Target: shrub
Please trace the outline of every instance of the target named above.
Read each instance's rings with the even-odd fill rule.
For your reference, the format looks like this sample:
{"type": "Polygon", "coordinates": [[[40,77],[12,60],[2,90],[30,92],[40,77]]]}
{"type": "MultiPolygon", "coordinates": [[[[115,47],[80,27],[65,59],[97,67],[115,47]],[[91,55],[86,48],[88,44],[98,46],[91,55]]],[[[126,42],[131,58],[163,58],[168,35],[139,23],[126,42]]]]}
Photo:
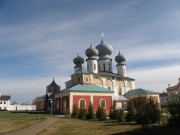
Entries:
{"type": "Polygon", "coordinates": [[[79,109],[78,118],[82,119],[86,119],[86,109],[85,108],[81,108],[79,109]]]}
{"type": "Polygon", "coordinates": [[[98,109],[96,113],[96,117],[97,119],[102,121],[105,120],[106,120],[106,113],[104,109],[105,108],[99,107],[98,108],[98,109]]]}
{"type": "Polygon", "coordinates": [[[118,116],[118,110],[116,108],[116,103],[117,102],[113,101],[113,105],[112,105],[110,110],[109,113],[109,118],[112,120],[117,120],[118,116]]]}
{"type": "Polygon", "coordinates": [[[156,103],[151,99],[147,100],[149,101],[139,100],[137,100],[137,105],[135,109],[136,109],[136,115],[135,115],[136,117],[135,118],[136,122],[142,126],[142,128],[147,128],[148,126],[148,124],[153,124],[159,120],[160,118],[160,112],[158,104],[156,103]]]}
{"type": "Polygon", "coordinates": [[[124,111],[120,109],[121,110],[117,110],[118,112],[117,119],[119,122],[123,122],[124,120],[124,111]]]}
{"type": "Polygon", "coordinates": [[[180,96],[176,95],[175,94],[173,98],[172,96],[172,98],[168,103],[168,109],[171,115],[170,120],[169,118],[168,125],[171,127],[175,127],[176,128],[180,127],[180,96]]]}
{"type": "Polygon", "coordinates": [[[135,117],[135,110],[133,106],[131,99],[128,103],[127,111],[128,111],[125,118],[126,121],[129,122],[133,121],[135,117]]]}
{"type": "Polygon", "coordinates": [[[88,108],[87,119],[93,119],[94,117],[94,109],[92,103],[90,101],[90,104],[88,108]]]}
{"type": "Polygon", "coordinates": [[[77,104],[74,104],[73,106],[73,110],[71,116],[72,117],[74,118],[77,117],[78,113],[78,109],[77,104]]]}

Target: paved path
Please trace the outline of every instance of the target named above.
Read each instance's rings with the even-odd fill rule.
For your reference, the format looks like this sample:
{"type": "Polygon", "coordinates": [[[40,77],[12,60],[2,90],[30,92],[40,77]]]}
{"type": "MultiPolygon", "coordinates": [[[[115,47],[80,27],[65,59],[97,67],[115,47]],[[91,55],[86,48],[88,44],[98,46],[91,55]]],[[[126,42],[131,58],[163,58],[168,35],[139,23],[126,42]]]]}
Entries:
{"type": "Polygon", "coordinates": [[[51,117],[47,119],[46,120],[36,124],[30,126],[26,128],[15,131],[8,133],[4,134],[7,135],[35,135],[39,133],[47,128],[57,121],[61,119],[57,117],[52,117],[51,119],[51,117]]]}

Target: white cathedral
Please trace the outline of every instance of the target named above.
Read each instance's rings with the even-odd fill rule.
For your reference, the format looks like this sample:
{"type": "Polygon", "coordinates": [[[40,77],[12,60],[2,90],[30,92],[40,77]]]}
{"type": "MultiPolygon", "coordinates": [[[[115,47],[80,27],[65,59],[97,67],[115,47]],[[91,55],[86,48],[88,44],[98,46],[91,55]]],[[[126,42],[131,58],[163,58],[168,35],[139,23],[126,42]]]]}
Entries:
{"type": "Polygon", "coordinates": [[[116,55],[115,60],[117,63],[116,68],[117,66],[117,73],[113,73],[112,64],[112,60],[111,55],[113,51],[113,47],[105,42],[103,36],[100,44],[95,47],[94,48],[91,43],[91,46],[85,52],[85,53],[87,57],[86,61],[87,63],[87,71],[83,66],[84,60],[78,53],[78,56],[73,60],[74,64],[75,64],[74,69],[75,70],[73,75],[71,75],[71,80],[67,81],[66,84],[66,89],[67,89],[77,84],[88,85],[93,85],[103,87],[110,90],[111,91],[113,91],[113,95],[112,100],[116,101],[118,107],[123,108],[124,104],[129,100],[123,96],[126,93],[130,90],[135,89],[135,79],[128,77],[127,77],[125,60],[126,61],[125,57],[119,52],[117,56],[116,55]],[[77,73],[82,73],[81,76],[77,76],[77,73]]]}

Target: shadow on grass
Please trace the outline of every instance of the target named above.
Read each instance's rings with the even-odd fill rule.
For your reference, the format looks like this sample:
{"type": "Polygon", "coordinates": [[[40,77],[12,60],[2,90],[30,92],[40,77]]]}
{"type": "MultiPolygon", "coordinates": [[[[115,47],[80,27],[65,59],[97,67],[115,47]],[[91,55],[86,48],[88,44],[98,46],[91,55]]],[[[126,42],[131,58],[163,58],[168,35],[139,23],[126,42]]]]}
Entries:
{"type": "Polygon", "coordinates": [[[176,129],[170,128],[163,126],[165,127],[161,126],[152,126],[145,130],[141,129],[141,128],[129,131],[119,132],[111,134],[112,135],[180,135],[180,129],[176,129]]]}

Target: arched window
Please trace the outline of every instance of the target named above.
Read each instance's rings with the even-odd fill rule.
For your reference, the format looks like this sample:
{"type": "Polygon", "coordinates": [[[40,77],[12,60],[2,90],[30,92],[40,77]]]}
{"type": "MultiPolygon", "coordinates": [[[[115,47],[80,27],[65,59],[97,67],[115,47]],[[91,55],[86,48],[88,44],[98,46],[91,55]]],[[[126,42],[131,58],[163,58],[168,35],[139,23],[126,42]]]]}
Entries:
{"type": "Polygon", "coordinates": [[[86,78],[86,82],[88,82],[89,81],[87,76],[86,78]]]}
{"type": "Polygon", "coordinates": [[[122,88],[120,86],[118,92],[119,96],[122,95],[122,88]]]}
{"type": "Polygon", "coordinates": [[[81,82],[81,79],[78,75],[77,80],[77,82],[81,82]]]}
{"type": "Polygon", "coordinates": [[[67,109],[66,108],[66,100],[64,98],[63,103],[63,110],[67,109]]]}
{"type": "Polygon", "coordinates": [[[105,108],[106,108],[106,101],[103,99],[101,99],[100,103],[100,107],[105,108]]]}
{"type": "Polygon", "coordinates": [[[86,103],[84,99],[81,99],[79,102],[79,108],[86,108],[86,103]]]}

